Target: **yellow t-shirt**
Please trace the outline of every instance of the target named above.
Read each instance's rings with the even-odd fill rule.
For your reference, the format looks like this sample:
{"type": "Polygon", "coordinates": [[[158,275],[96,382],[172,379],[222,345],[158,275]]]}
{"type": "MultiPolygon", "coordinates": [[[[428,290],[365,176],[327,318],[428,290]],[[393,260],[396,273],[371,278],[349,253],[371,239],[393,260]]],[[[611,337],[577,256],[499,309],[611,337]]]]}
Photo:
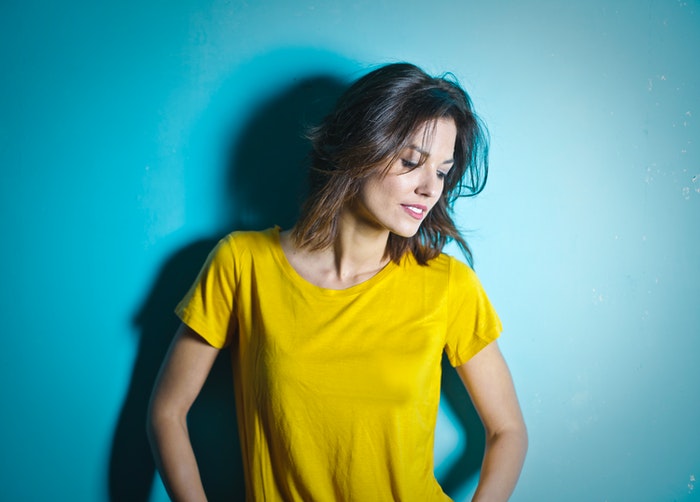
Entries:
{"type": "Polygon", "coordinates": [[[215,347],[231,346],[238,420],[248,501],[425,501],[449,500],[434,477],[433,440],[440,393],[441,359],[444,350],[453,365],[462,364],[500,335],[501,324],[474,272],[468,266],[444,254],[421,267],[409,253],[398,265],[392,262],[369,280],[344,290],[329,290],[314,285],[300,277],[288,262],[279,243],[279,228],[258,232],[235,232],[222,239],[209,257],[192,288],[175,309],[180,319],[215,347]]]}

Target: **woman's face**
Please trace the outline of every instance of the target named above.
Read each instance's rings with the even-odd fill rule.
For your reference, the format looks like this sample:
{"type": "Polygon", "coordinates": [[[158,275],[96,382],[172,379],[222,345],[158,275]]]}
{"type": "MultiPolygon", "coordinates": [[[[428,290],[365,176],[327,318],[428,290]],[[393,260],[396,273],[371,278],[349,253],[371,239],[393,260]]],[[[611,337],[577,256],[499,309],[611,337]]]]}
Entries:
{"type": "Polygon", "coordinates": [[[379,229],[383,229],[404,237],[411,237],[417,232],[422,222],[441,196],[445,177],[454,163],[453,158],[457,131],[453,120],[440,118],[434,123],[425,124],[418,128],[411,137],[408,145],[385,172],[380,169],[366,180],[361,191],[355,213],[358,218],[363,224],[379,229]],[[422,153],[426,161],[419,165],[422,153]],[[426,126],[431,134],[426,137],[426,126]]]}

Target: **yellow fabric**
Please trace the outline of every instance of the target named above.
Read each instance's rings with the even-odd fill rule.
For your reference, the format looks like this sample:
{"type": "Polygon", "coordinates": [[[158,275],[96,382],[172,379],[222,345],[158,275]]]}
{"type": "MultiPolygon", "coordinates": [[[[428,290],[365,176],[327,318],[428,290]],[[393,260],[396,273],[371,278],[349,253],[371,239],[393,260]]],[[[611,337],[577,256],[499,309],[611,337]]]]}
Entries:
{"type": "Polygon", "coordinates": [[[472,269],[444,254],[422,267],[409,255],[399,264],[391,263],[368,281],[344,290],[325,290],[302,279],[285,259],[276,228],[261,232],[236,232],[221,240],[209,257],[197,280],[175,311],[184,322],[215,347],[231,346],[237,409],[248,500],[341,501],[425,501],[448,500],[433,474],[433,439],[440,393],[441,357],[444,349],[453,365],[462,364],[500,335],[501,324],[472,269]]]}

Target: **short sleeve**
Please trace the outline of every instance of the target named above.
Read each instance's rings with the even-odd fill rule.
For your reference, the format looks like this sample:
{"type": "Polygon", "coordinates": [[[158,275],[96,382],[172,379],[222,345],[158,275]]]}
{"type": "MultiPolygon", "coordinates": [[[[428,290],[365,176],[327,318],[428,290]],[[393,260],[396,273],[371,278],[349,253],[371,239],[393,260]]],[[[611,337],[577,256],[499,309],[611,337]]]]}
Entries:
{"type": "Polygon", "coordinates": [[[236,330],[235,319],[235,297],[236,293],[235,262],[230,237],[221,240],[211,252],[193,284],[185,296],[175,308],[175,312],[182,321],[214,347],[221,348],[229,344],[236,330]]]}
{"type": "Polygon", "coordinates": [[[474,271],[465,264],[451,257],[450,264],[448,302],[447,339],[445,350],[450,362],[454,367],[465,363],[490,343],[499,337],[502,330],[502,326],[499,318],[480,282],[474,271]]]}

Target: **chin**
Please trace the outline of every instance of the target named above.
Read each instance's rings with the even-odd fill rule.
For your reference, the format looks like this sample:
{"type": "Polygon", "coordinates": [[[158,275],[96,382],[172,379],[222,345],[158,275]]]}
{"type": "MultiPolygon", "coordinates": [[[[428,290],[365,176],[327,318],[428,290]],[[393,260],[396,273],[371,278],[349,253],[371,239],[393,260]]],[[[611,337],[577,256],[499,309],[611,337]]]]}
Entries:
{"type": "Polygon", "coordinates": [[[420,227],[415,227],[417,228],[409,229],[393,229],[392,228],[391,233],[399,237],[406,238],[410,238],[414,237],[417,233],[420,227]]]}

